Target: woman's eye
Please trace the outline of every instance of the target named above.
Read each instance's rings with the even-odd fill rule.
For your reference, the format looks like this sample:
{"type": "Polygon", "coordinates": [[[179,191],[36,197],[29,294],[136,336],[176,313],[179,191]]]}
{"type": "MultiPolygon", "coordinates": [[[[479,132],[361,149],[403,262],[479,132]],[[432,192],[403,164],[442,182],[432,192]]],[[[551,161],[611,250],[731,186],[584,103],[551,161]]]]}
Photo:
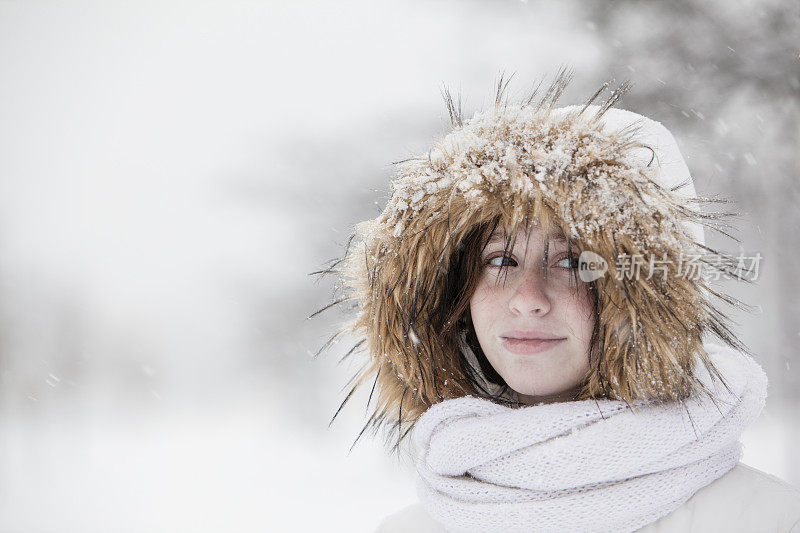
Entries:
{"type": "Polygon", "coordinates": [[[508,255],[504,255],[500,256],[496,256],[491,258],[487,261],[487,265],[496,267],[509,266],[516,266],[516,261],[508,255]]]}
{"type": "Polygon", "coordinates": [[[574,256],[568,256],[559,260],[556,264],[563,268],[573,269],[579,267],[579,259],[574,256]]]}

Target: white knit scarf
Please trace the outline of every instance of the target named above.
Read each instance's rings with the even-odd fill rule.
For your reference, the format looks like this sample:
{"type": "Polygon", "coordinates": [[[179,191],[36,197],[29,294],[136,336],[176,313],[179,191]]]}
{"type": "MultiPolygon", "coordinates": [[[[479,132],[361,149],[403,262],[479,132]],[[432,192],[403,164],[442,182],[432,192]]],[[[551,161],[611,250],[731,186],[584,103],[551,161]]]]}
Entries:
{"type": "Polygon", "coordinates": [[[749,356],[719,345],[707,344],[706,349],[730,388],[730,392],[702,368],[696,372],[713,393],[712,397],[697,395],[680,402],[639,402],[630,407],[625,402],[609,400],[567,402],[511,408],[471,396],[440,402],[426,411],[417,423],[412,437],[416,449],[417,491],[426,511],[450,532],[633,531],[655,521],[679,507],[697,491],[731,470],[741,458],[741,444],[737,441],[745,428],[758,417],[765,403],[767,378],[760,366],[749,356]]]}

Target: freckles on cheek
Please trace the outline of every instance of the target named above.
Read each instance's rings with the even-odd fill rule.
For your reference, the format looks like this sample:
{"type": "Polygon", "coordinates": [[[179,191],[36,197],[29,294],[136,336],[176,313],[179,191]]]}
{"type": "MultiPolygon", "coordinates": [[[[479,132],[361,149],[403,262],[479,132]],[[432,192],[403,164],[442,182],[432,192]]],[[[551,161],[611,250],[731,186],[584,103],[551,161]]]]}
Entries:
{"type": "Polygon", "coordinates": [[[482,283],[477,287],[470,301],[470,306],[472,318],[474,326],[482,341],[487,339],[483,336],[488,334],[493,328],[494,323],[502,313],[500,309],[502,300],[496,290],[492,287],[482,283]]]}
{"type": "Polygon", "coordinates": [[[487,295],[485,287],[481,284],[476,288],[470,301],[480,302],[484,301],[487,295]]]}
{"type": "Polygon", "coordinates": [[[484,287],[479,284],[475,289],[469,301],[470,309],[474,320],[482,318],[483,310],[486,306],[487,296],[484,287]]]}
{"type": "Polygon", "coordinates": [[[483,308],[491,307],[497,298],[493,293],[492,287],[489,286],[485,283],[479,283],[474,292],[470,300],[471,305],[483,308]]]}

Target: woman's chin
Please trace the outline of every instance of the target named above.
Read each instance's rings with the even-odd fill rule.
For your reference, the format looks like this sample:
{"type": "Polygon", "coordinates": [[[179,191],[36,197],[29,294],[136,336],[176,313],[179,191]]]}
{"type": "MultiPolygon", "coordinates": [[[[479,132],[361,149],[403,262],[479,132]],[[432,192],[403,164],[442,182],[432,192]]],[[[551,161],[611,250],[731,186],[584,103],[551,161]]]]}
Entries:
{"type": "Polygon", "coordinates": [[[512,383],[508,385],[519,395],[523,395],[529,398],[545,398],[560,394],[560,393],[565,392],[561,389],[554,389],[551,387],[538,387],[529,385],[520,385],[515,387],[512,383]]]}
{"type": "Polygon", "coordinates": [[[511,382],[509,385],[519,396],[522,403],[530,404],[541,403],[548,403],[564,401],[568,401],[572,399],[577,391],[577,386],[570,387],[566,386],[562,387],[553,387],[551,382],[549,387],[537,387],[529,383],[515,386],[511,382]]]}

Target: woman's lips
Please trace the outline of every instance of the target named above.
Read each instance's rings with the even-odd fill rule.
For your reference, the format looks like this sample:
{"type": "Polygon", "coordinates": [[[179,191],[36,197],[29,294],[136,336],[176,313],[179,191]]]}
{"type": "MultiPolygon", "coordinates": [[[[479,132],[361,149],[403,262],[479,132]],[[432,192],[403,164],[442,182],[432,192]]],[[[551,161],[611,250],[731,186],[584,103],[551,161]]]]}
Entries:
{"type": "Polygon", "coordinates": [[[539,353],[547,350],[567,339],[564,338],[558,339],[521,339],[506,337],[501,337],[501,343],[504,348],[510,352],[517,354],[523,355],[539,353]]]}

